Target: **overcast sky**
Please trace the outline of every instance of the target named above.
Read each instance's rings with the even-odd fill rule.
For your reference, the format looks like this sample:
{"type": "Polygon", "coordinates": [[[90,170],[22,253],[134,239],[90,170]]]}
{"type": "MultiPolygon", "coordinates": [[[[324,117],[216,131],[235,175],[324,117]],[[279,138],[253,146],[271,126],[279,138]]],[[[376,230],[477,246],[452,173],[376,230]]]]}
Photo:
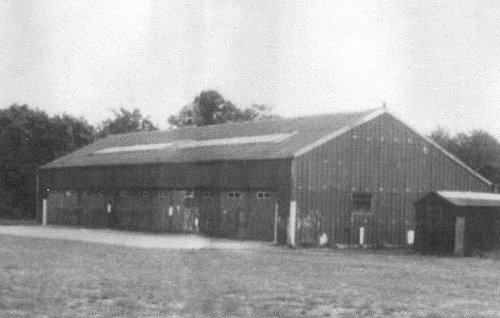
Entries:
{"type": "Polygon", "coordinates": [[[275,112],[285,117],[380,107],[384,101],[394,113],[422,132],[427,133],[438,125],[457,131],[469,131],[476,128],[486,129],[500,139],[500,0],[421,1],[291,1],[245,0],[223,1],[130,1],[82,0],[28,1],[0,0],[0,107],[4,108],[15,102],[28,104],[54,114],[66,113],[87,118],[93,124],[111,116],[110,109],[122,107],[139,109],[163,128],[168,127],[165,120],[205,89],[216,89],[240,107],[262,102],[274,106],[275,112]]]}

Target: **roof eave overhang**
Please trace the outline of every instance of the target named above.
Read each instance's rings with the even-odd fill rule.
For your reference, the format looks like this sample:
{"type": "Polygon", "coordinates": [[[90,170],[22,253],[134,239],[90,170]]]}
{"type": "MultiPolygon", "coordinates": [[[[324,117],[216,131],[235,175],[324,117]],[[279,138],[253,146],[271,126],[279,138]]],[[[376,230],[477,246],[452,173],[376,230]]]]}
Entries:
{"type": "Polygon", "coordinates": [[[163,165],[171,165],[194,164],[224,163],[225,162],[229,163],[240,162],[268,161],[289,161],[293,160],[293,156],[289,155],[280,157],[260,158],[250,158],[228,159],[201,160],[191,161],[169,161],[147,162],[139,162],[117,163],[90,164],[84,165],[71,165],[55,166],[45,165],[38,168],[41,170],[72,169],[75,168],[92,168],[122,166],[139,166],[148,165],[152,166],[163,165]]]}

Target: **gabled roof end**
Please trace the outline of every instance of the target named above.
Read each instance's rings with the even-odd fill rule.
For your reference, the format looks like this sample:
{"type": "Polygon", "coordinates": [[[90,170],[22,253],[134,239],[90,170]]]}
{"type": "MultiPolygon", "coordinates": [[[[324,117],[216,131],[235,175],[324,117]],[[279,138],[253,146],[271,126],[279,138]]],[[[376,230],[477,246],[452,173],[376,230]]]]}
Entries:
{"type": "Polygon", "coordinates": [[[338,130],[326,135],[312,143],[300,149],[293,154],[293,157],[298,157],[313,150],[314,149],[340,136],[361,125],[378,117],[383,114],[389,112],[385,106],[384,107],[376,109],[369,113],[359,120],[338,130]]]}

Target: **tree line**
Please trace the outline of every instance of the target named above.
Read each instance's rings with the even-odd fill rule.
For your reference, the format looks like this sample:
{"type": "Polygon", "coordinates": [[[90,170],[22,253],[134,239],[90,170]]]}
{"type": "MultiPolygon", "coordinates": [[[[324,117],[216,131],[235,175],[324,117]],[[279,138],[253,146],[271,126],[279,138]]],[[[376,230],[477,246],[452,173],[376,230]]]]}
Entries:
{"type": "MultiPolygon", "coordinates": [[[[0,109],[0,218],[33,218],[35,213],[36,175],[39,167],[77,149],[109,135],[136,132],[151,131],[158,130],[157,125],[137,109],[129,110],[122,108],[113,111],[113,117],[105,120],[96,127],[83,118],[77,118],[68,114],[50,116],[44,111],[24,105],[13,104],[5,109],[0,109]]],[[[230,122],[258,120],[276,118],[268,105],[255,105],[245,108],[239,108],[216,91],[211,90],[201,92],[192,102],[184,106],[177,115],[167,118],[171,128],[189,126],[200,126],[230,122]]]]}
{"type": "Polygon", "coordinates": [[[430,138],[466,164],[480,174],[491,181],[495,184],[500,184],[500,144],[496,138],[484,130],[473,130],[468,133],[461,132],[454,135],[442,127],[439,127],[430,134],[430,138]]]}
{"type": "MultiPolygon", "coordinates": [[[[109,135],[116,134],[158,130],[157,126],[137,109],[129,110],[122,108],[113,111],[113,117],[105,120],[96,127],[83,118],[77,118],[67,114],[50,116],[44,111],[24,105],[14,104],[5,109],[0,109],[0,218],[33,218],[35,213],[36,175],[39,167],[77,149],[109,135]]],[[[264,104],[242,108],[238,107],[215,90],[203,91],[180,110],[178,114],[167,119],[171,128],[190,126],[200,126],[236,122],[274,119],[279,117],[272,113],[272,108],[264,104]]],[[[474,130],[469,133],[460,133],[453,135],[443,128],[439,127],[429,135],[437,143],[467,164],[473,169],[495,183],[500,184],[500,145],[496,138],[483,130],[474,130]]]]}

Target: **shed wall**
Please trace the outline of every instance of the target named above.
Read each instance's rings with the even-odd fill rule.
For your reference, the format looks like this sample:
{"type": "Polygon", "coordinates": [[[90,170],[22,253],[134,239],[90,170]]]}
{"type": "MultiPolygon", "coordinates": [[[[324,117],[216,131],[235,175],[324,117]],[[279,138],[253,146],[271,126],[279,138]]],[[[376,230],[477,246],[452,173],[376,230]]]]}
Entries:
{"type": "Polygon", "coordinates": [[[465,221],[464,245],[463,247],[464,255],[468,256],[476,252],[497,249],[500,245],[500,234],[498,226],[500,219],[500,209],[493,207],[459,207],[447,205],[437,202],[427,202],[423,204],[416,205],[416,235],[415,250],[425,254],[445,254],[450,255],[454,253],[455,239],[455,226],[457,217],[463,217],[465,221]]]}
{"type": "Polygon", "coordinates": [[[407,240],[407,230],[415,230],[415,211],[413,203],[425,193],[435,190],[453,190],[491,192],[491,187],[447,156],[423,138],[389,114],[383,114],[375,119],[365,123],[309,152],[297,158],[293,164],[293,186],[292,196],[297,202],[297,242],[317,244],[319,236],[326,232],[330,244],[359,244],[359,227],[364,227],[366,237],[364,243],[372,245],[405,245],[407,240]],[[371,206],[371,213],[361,214],[353,214],[352,192],[368,193],[372,195],[371,206]]]}

